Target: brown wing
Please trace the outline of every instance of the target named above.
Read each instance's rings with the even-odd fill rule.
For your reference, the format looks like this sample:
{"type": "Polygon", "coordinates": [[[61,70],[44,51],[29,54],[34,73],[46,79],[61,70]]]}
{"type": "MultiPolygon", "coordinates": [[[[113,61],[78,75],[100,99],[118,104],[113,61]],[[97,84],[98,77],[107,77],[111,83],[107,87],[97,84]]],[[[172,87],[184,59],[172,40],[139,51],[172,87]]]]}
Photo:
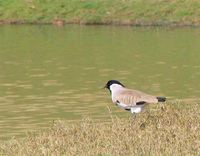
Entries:
{"type": "Polygon", "coordinates": [[[156,97],[142,92],[135,90],[131,90],[123,88],[125,89],[118,91],[115,95],[115,96],[113,100],[115,101],[113,102],[118,101],[126,105],[136,105],[137,102],[139,102],[143,101],[147,103],[157,103],[158,101],[156,97]]]}

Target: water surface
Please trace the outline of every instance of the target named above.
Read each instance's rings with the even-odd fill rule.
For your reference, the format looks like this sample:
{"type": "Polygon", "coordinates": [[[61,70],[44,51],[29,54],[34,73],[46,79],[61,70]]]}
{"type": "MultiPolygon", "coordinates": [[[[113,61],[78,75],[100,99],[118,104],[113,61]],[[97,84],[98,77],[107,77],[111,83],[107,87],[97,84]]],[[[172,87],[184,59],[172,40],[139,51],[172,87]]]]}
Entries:
{"type": "Polygon", "coordinates": [[[129,117],[132,115],[111,103],[109,91],[100,89],[109,79],[116,79],[122,82],[126,87],[136,89],[154,95],[167,97],[169,101],[184,101],[190,104],[199,101],[200,87],[199,79],[200,73],[200,28],[148,28],[97,26],[74,26],[70,25],[61,27],[57,27],[45,25],[23,25],[21,26],[0,26],[0,132],[0,141],[8,140],[15,136],[23,136],[27,130],[35,130],[50,126],[52,121],[59,118],[71,121],[81,119],[83,115],[90,115],[101,122],[109,121],[109,112],[107,106],[111,108],[112,112],[122,117],[129,117]]]}

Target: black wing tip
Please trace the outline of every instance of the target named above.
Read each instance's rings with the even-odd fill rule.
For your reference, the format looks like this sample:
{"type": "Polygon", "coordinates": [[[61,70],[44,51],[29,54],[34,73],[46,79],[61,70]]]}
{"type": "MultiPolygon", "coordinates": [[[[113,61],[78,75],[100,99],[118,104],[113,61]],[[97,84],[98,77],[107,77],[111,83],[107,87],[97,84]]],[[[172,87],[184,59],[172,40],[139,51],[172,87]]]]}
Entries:
{"type": "Polygon", "coordinates": [[[144,101],[140,101],[135,104],[137,105],[142,105],[148,102],[144,101]]]}
{"type": "Polygon", "coordinates": [[[165,102],[166,100],[166,98],[164,97],[157,97],[159,103],[160,102],[165,102]]]}

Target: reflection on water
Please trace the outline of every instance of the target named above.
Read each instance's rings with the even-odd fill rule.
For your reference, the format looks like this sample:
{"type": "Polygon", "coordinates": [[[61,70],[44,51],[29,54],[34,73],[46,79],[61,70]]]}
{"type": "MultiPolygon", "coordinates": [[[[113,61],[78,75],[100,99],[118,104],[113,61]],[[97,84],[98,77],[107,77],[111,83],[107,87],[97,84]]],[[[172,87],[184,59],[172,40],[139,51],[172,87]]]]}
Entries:
{"type": "Polygon", "coordinates": [[[132,115],[115,106],[111,101],[109,91],[100,89],[109,79],[116,79],[122,82],[125,86],[158,96],[166,96],[170,100],[176,100],[187,101],[191,103],[199,100],[200,86],[199,82],[200,68],[199,61],[200,63],[200,33],[199,29],[183,28],[169,29],[171,28],[144,28],[122,27],[98,26],[67,26],[63,27],[43,26],[0,26],[0,33],[0,115],[0,140],[7,140],[14,136],[21,136],[28,130],[34,130],[50,126],[52,121],[59,118],[71,121],[79,119],[84,115],[91,115],[96,119],[104,122],[109,120],[109,111],[107,105],[111,108],[113,114],[116,114],[122,117],[127,117],[132,115]]]}

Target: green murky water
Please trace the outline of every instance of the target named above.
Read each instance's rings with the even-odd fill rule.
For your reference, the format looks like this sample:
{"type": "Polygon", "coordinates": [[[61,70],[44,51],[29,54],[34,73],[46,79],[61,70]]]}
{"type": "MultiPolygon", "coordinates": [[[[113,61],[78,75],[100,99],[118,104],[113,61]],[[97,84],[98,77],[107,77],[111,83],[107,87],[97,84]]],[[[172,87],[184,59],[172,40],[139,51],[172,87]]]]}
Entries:
{"type": "Polygon", "coordinates": [[[199,79],[200,73],[200,28],[147,28],[121,27],[99,26],[67,26],[61,27],[33,25],[33,26],[21,25],[23,26],[0,26],[0,141],[8,140],[14,136],[23,136],[27,130],[35,130],[50,126],[52,121],[59,118],[71,121],[81,119],[83,115],[91,115],[92,117],[101,121],[106,121],[109,117],[109,113],[107,106],[111,107],[113,113],[121,116],[128,117],[132,115],[111,103],[109,91],[100,89],[108,80],[113,79],[121,81],[125,86],[145,92],[154,95],[167,97],[169,101],[177,100],[192,103],[199,101],[200,87],[199,79]]]}

